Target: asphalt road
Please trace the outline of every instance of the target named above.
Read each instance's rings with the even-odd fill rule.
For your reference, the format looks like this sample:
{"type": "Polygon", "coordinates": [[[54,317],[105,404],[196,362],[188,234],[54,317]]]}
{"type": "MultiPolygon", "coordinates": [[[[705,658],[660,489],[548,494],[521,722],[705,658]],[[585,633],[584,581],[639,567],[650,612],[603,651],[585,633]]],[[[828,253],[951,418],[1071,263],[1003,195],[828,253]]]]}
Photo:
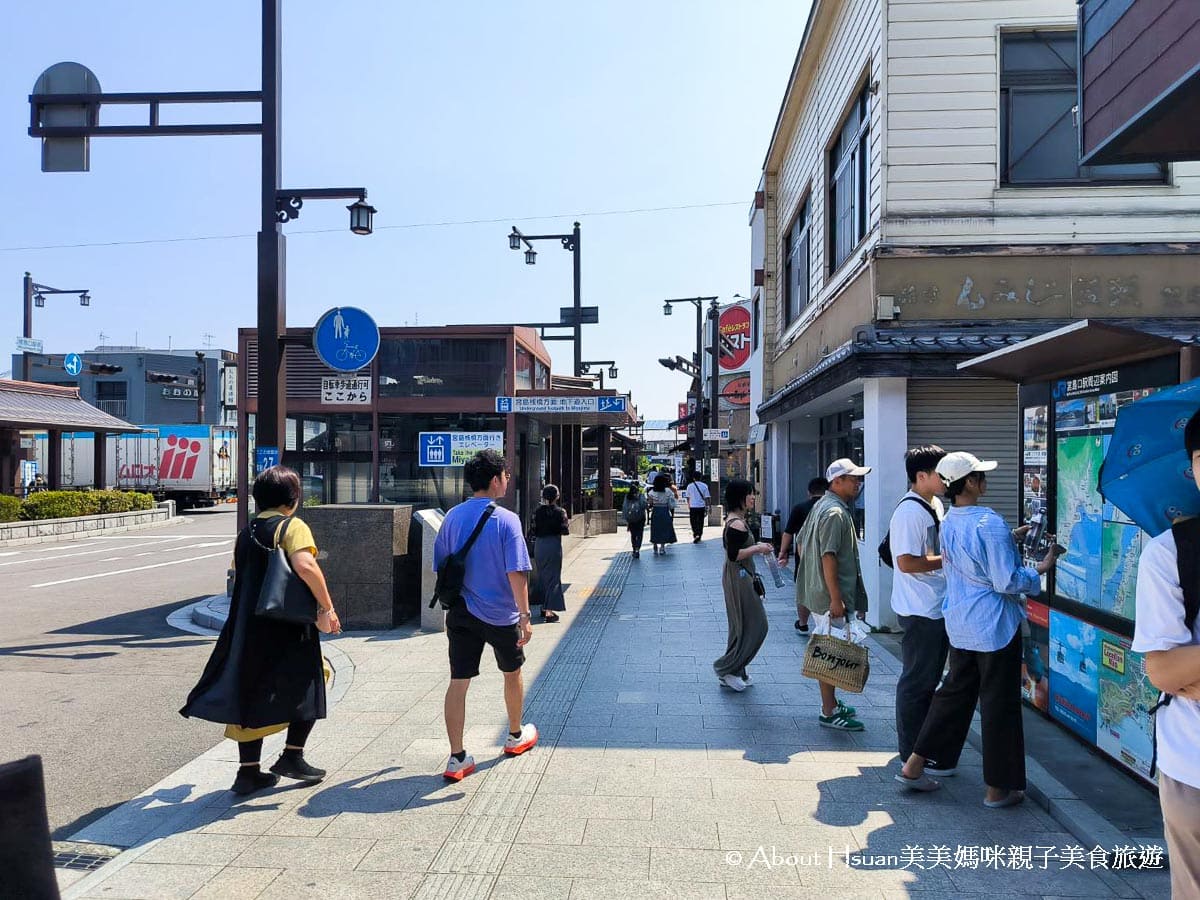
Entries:
{"type": "Polygon", "coordinates": [[[0,762],[41,753],[46,773],[49,816],[54,839],[63,839],[145,789],[220,741],[220,726],[182,718],[177,712],[208,658],[213,638],[187,634],[166,625],[167,616],[180,607],[223,590],[236,530],[233,506],[185,514],[177,522],[124,534],[0,548],[0,595],[3,613],[0,645],[0,762]]]}

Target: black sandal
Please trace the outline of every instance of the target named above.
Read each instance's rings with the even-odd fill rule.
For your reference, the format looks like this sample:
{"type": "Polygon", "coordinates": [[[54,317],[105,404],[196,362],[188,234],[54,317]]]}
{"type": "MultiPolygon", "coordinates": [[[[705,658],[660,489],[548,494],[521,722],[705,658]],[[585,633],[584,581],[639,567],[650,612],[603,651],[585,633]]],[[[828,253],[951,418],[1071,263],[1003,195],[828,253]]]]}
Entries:
{"type": "Polygon", "coordinates": [[[543,621],[547,623],[555,623],[561,620],[558,615],[551,612],[543,611],[542,616],[543,621]]]}

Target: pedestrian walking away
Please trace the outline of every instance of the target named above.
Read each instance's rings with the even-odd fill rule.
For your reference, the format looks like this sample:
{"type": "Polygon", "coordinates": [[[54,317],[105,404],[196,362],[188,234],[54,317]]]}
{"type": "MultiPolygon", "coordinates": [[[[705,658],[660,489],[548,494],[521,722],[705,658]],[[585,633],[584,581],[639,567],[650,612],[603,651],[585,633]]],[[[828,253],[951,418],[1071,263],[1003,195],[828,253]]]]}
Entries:
{"type": "Polygon", "coordinates": [[[727,485],[724,501],[728,514],[723,533],[725,557],[722,573],[722,585],[728,619],[728,635],[726,652],[712,664],[720,684],[739,692],[744,691],[751,682],[747,667],[759,651],[768,634],[768,619],[763,605],[762,582],[755,569],[754,556],[774,553],[773,545],[766,542],[756,543],[746,520],[746,514],[753,509],[755,498],[752,485],[744,479],[734,479],[727,485]]]}
{"type": "Polygon", "coordinates": [[[808,635],[811,611],[804,601],[799,577],[800,558],[799,545],[796,539],[813,508],[829,488],[829,482],[821,476],[810,479],[807,488],[809,496],[806,500],[794,506],[790,513],[782,535],[778,562],[781,567],[786,566],[788,557],[795,542],[794,581],[796,585],[796,598],[797,618],[794,624],[795,630],[802,635],[808,635]]]}
{"type": "MultiPolygon", "coordinates": [[[[1145,672],[1152,684],[1164,694],[1154,715],[1160,802],[1168,846],[1173,898],[1200,898],[1200,762],[1194,750],[1200,742],[1200,621],[1200,518],[1178,522],[1146,544],[1140,556],[1137,579],[1135,631],[1132,650],[1145,654],[1145,672]]],[[[1200,488],[1200,411],[1190,418],[1184,430],[1184,442],[1194,481],[1200,488]]]]}
{"type": "Polygon", "coordinates": [[[685,492],[688,504],[690,523],[693,535],[693,543],[700,543],[708,513],[711,497],[710,487],[702,480],[699,471],[692,470],[685,492]]]}
{"type": "Polygon", "coordinates": [[[671,489],[669,476],[661,474],[655,478],[654,487],[647,495],[647,500],[650,510],[650,539],[656,555],[665,555],[667,545],[677,542],[673,521],[676,504],[675,494],[671,489]]]}
{"type": "Polygon", "coordinates": [[[560,621],[558,613],[566,610],[561,576],[563,558],[562,537],[569,534],[569,518],[567,513],[558,503],[560,494],[557,486],[551,484],[542,489],[542,502],[534,512],[532,526],[534,541],[535,581],[534,594],[541,604],[543,621],[553,623],[560,621]]]}
{"type": "Polygon", "coordinates": [[[445,613],[451,680],[445,696],[444,711],[450,754],[443,775],[447,780],[458,781],[475,771],[475,760],[463,747],[467,695],[471,680],[478,675],[484,647],[489,645],[504,679],[504,697],[509,731],[503,748],[506,755],[519,755],[531,749],[539,740],[536,725],[522,723],[524,695],[522,669],[525,659],[523,648],[532,637],[528,590],[529,554],[517,515],[495,504],[508,493],[509,475],[506,459],[495,450],[481,450],[464,465],[464,476],[474,496],[452,508],[444,519],[434,545],[434,568],[440,572],[454,553],[458,554],[483,519],[483,526],[466,556],[461,596],[445,613]]]}
{"type": "MultiPolygon", "coordinates": [[[[833,627],[844,628],[850,616],[865,617],[867,597],[861,574],[857,536],[852,510],[871,467],[859,466],[848,458],[833,461],[825,473],[830,488],[813,507],[799,535],[800,568],[797,581],[799,596],[805,597],[813,612],[830,616],[833,627]]],[[[823,727],[846,731],[863,731],[864,724],[855,718],[856,709],[838,700],[834,685],[821,681],[819,685],[821,701],[818,723],[823,727]]]]}
{"type": "Polygon", "coordinates": [[[342,629],[317,558],[317,548],[310,528],[295,515],[302,496],[299,476],[290,468],[275,466],[264,470],[255,480],[251,491],[259,513],[236,538],[234,565],[235,576],[229,614],[198,684],[191,692],[180,714],[226,725],[225,736],[238,743],[240,765],[231,789],[242,796],[275,785],[281,776],[311,784],[322,780],[326,772],[307,763],[303,749],[316,721],[326,717],[325,675],[318,630],[336,634],[342,629]],[[283,548],[291,567],[315,597],[318,610],[315,624],[300,624],[258,616],[254,613],[274,548],[283,548]],[[285,749],[268,773],[261,772],[260,761],[264,737],[287,729],[285,749]]]}
{"type": "MultiPolygon", "coordinates": [[[[911,448],[903,457],[910,488],[896,506],[891,518],[886,538],[894,567],[891,605],[903,630],[901,646],[902,670],[896,689],[896,722],[900,764],[908,759],[944,670],[949,649],[942,609],[946,588],[940,552],[940,524],[945,514],[941,499],[946,487],[935,467],[947,453],[935,444],[911,448]]],[[[924,771],[933,776],[949,776],[955,774],[961,747],[943,759],[927,762],[924,771]]]]}
{"type": "Polygon", "coordinates": [[[635,482],[630,485],[628,493],[622,507],[622,513],[625,519],[630,538],[633,558],[640,558],[640,549],[642,545],[647,516],[647,502],[641,491],[640,486],[635,482]]]}
{"type": "Polygon", "coordinates": [[[930,759],[943,764],[960,753],[978,702],[981,716],[985,807],[1004,808],[1022,802],[1026,785],[1020,676],[1022,660],[1021,626],[1025,614],[1021,595],[1041,593],[1041,576],[1049,572],[1062,548],[1053,547],[1036,567],[1022,566],[1017,544],[1021,531],[1013,532],[997,512],[978,503],[987,491],[987,473],[997,468],[996,461],[982,461],[966,451],[946,454],[937,465],[937,472],[946,484],[946,496],[954,506],[946,513],[940,532],[943,570],[946,578],[946,595],[942,610],[950,646],[948,673],[935,693],[915,743],[896,780],[915,791],[936,790],[940,784],[925,772],[930,759]]]}

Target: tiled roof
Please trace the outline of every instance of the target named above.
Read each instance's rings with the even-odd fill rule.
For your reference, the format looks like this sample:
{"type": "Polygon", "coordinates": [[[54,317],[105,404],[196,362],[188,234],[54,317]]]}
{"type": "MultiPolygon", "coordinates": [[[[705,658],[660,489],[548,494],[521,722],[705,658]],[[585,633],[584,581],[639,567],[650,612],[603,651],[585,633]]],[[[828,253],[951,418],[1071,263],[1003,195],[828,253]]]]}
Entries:
{"type": "Polygon", "coordinates": [[[77,389],[33,384],[26,382],[0,380],[0,425],[39,429],[120,432],[138,432],[138,427],[101,411],[81,399],[77,389]]]}
{"type": "MultiPolygon", "coordinates": [[[[763,401],[759,409],[773,405],[830,369],[854,357],[880,357],[900,355],[924,355],[942,357],[972,357],[1017,344],[1066,324],[1057,320],[1013,320],[989,322],[982,327],[940,322],[928,322],[905,326],[864,325],[857,329],[853,339],[835,348],[825,357],[763,401]]],[[[1194,320],[1162,319],[1138,319],[1136,323],[1113,319],[1111,324],[1126,325],[1191,345],[1200,344],[1200,333],[1194,320]]]]}

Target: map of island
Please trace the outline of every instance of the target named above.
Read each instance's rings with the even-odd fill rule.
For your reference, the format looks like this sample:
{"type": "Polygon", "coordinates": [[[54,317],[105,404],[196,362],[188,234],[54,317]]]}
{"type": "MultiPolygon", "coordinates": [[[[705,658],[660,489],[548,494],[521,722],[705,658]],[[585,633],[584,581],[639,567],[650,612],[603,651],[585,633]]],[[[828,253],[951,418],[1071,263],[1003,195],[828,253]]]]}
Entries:
{"type": "Polygon", "coordinates": [[[1099,470],[1103,460],[1103,437],[1096,435],[1063,437],[1057,440],[1058,492],[1056,512],[1058,542],[1068,550],[1058,563],[1056,578],[1056,592],[1060,596],[1097,607],[1101,602],[1101,570],[1103,503],[1097,489],[1099,470]]]}
{"type": "Polygon", "coordinates": [[[1150,682],[1145,672],[1143,655],[1129,651],[1129,642],[1116,636],[1105,633],[1101,645],[1097,709],[1098,715],[1097,746],[1130,768],[1147,777],[1153,753],[1153,725],[1149,711],[1158,700],[1159,692],[1150,682]]]}

